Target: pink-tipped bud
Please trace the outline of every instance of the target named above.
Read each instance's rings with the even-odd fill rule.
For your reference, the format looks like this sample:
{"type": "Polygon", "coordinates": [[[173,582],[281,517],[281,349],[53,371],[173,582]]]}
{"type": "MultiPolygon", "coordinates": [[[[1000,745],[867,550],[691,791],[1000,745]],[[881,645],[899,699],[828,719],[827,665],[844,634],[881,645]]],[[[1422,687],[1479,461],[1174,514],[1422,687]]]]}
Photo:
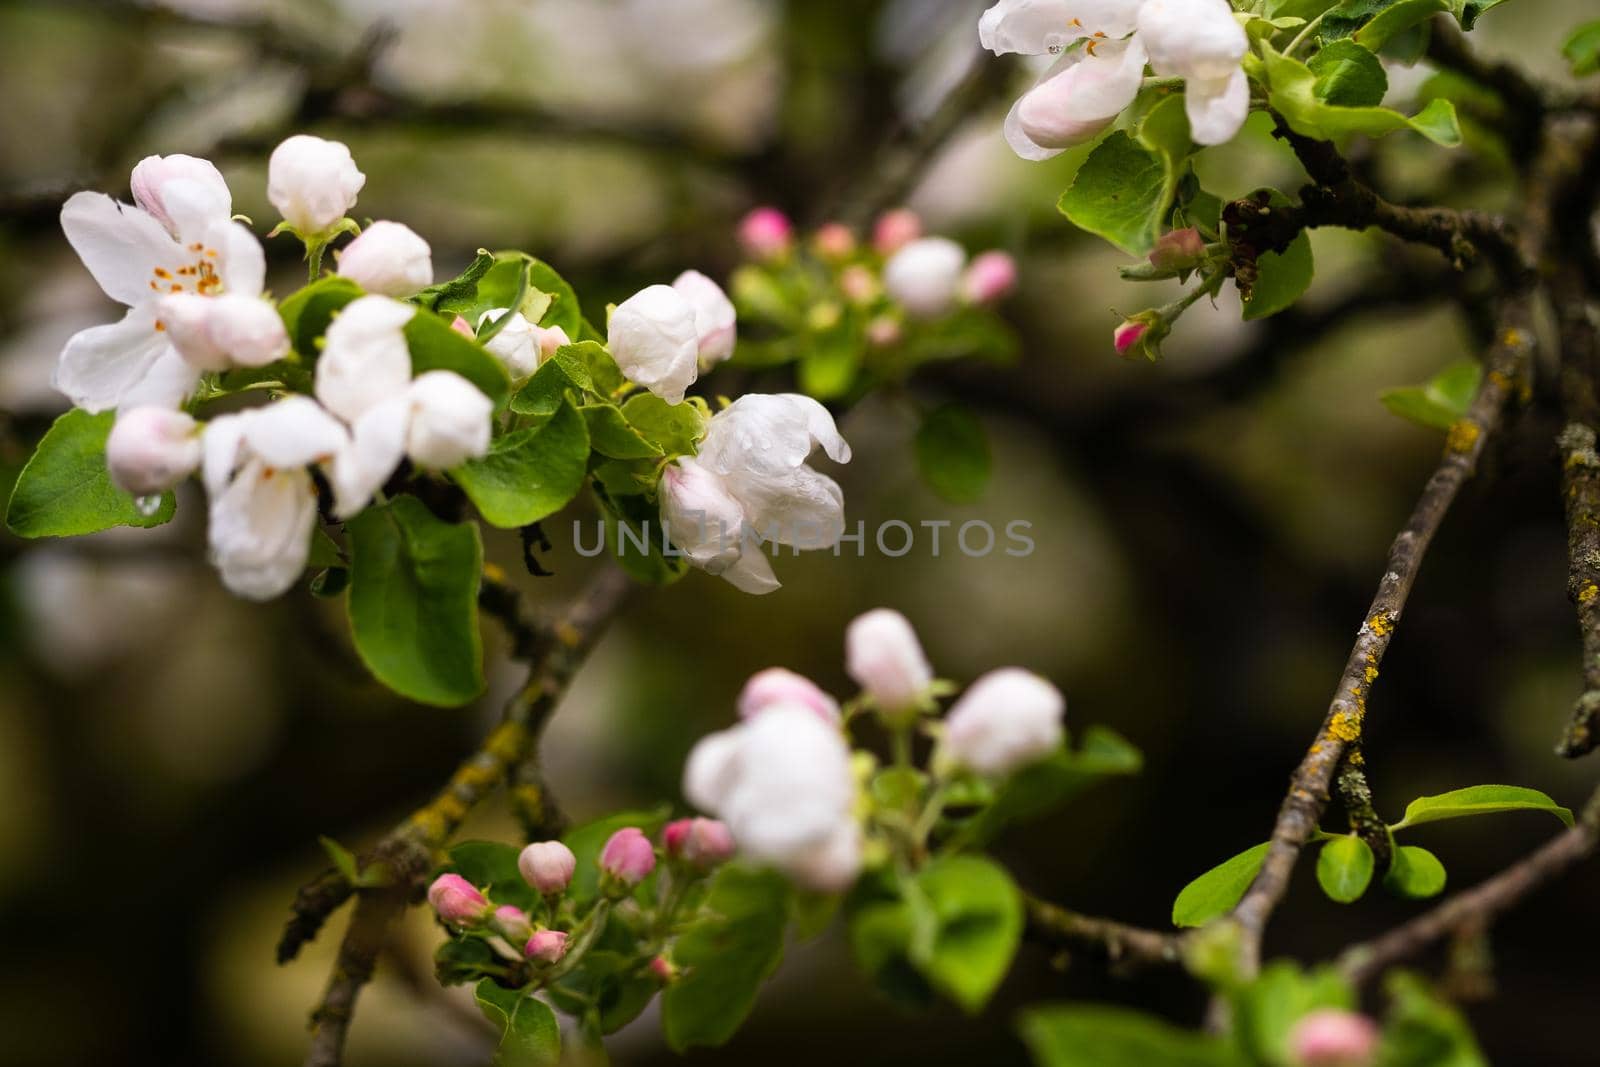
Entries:
{"type": "Polygon", "coordinates": [[[513,944],[523,942],[532,932],[532,925],[530,919],[522,909],[509,905],[503,905],[494,910],[492,920],[494,927],[513,944]]]}
{"type": "Polygon", "coordinates": [[[979,254],[968,266],[962,281],[962,294],[965,300],[974,304],[990,304],[1001,300],[1014,289],[1018,274],[1016,263],[1011,254],[998,250],[990,250],[979,254]]]}
{"type": "Polygon", "coordinates": [[[1114,332],[1114,346],[1119,355],[1126,356],[1135,348],[1149,329],[1149,324],[1130,320],[1119,325],[1114,332]]]}
{"type": "Polygon", "coordinates": [[[881,295],[881,287],[875,274],[865,266],[857,264],[845,268],[840,274],[838,283],[840,291],[847,301],[858,306],[869,304],[881,295]]]}
{"type": "Polygon", "coordinates": [[[730,859],[735,851],[735,844],[727,825],[718,820],[697,817],[675,821],[666,827],[663,834],[663,844],[668,855],[677,858],[702,871],[708,870],[730,859]]]}
{"type": "Polygon", "coordinates": [[[1159,269],[1177,271],[1192,267],[1205,257],[1205,241],[1197,229],[1190,227],[1164,233],[1157,241],[1149,256],[1150,263],[1159,269]]]}
{"type": "Polygon", "coordinates": [[[543,894],[556,894],[565,890],[573,877],[576,865],[576,858],[570,849],[559,841],[544,841],[528,845],[520,854],[518,860],[519,871],[529,885],[543,894]]]}
{"type": "Polygon", "coordinates": [[[601,852],[599,863],[602,873],[625,887],[630,888],[639,884],[653,871],[656,860],[653,846],[641,830],[635,827],[626,827],[616,832],[608,839],[601,852]]]}
{"type": "Polygon", "coordinates": [[[1289,1043],[1292,1061],[1299,1067],[1367,1067],[1372,1063],[1379,1041],[1379,1031],[1374,1022],[1364,1015],[1340,1010],[1324,1009],[1307,1014],[1296,1023],[1290,1034],[1289,1043]]]}
{"type": "Polygon", "coordinates": [[[648,966],[651,973],[661,984],[666,985],[670,984],[677,979],[679,973],[677,968],[663,956],[658,955],[653,957],[648,966]]]}
{"type": "Polygon", "coordinates": [[[838,222],[829,222],[818,228],[813,237],[813,247],[817,255],[824,260],[838,261],[849,257],[856,249],[856,237],[848,226],[838,222]]]}
{"type": "Polygon", "coordinates": [[[566,331],[560,325],[548,327],[541,327],[539,334],[539,347],[542,360],[553,356],[557,350],[572,343],[566,331]]]}
{"type": "Polygon", "coordinates": [[[476,335],[471,325],[467,319],[457,313],[449,327],[456,332],[469,339],[476,340],[476,335]]]}
{"type": "Polygon", "coordinates": [[[560,960],[565,954],[569,935],[565,932],[543,929],[533,933],[524,946],[524,956],[530,960],[545,964],[552,964],[560,960]]]}
{"type": "Polygon", "coordinates": [[[793,227],[788,218],[784,213],[773,207],[759,207],[746,214],[738,226],[738,239],[746,254],[755,260],[768,261],[780,258],[787,254],[793,241],[793,227]]]}
{"type": "Polygon", "coordinates": [[[913,211],[902,208],[886,212],[877,219],[873,233],[873,246],[880,255],[887,256],[922,236],[923,229],[920,217],[913,211]]]}
{"type": "Polygon", "coordinates": [[[456,874],[443,874],[433,882],[428,891],[428,901],[441,920],[453,926],[470,926],[481,922],[489,913],[491,909],[489,902],[470,882],[456,874]]]}
{"type": "Polygon", "coordinates": [[[866,327],[866,337],[869,344],[878,348],[886,348],[898,344],[903,336],[903,328],[899,320],[892,316],[885,315],[872,319],[866,327]]]}
{"type": "Polygon", "coordinates": [[[737,707],[741,718],[751,718],[767,708],[779,704],[799,704],[813,710],[830,725],[837,725],[840,720],[840,708],[836,700],[804,676],[780,667],[773,667],[758,672],[747,681],[738,698],[737,707]]]}

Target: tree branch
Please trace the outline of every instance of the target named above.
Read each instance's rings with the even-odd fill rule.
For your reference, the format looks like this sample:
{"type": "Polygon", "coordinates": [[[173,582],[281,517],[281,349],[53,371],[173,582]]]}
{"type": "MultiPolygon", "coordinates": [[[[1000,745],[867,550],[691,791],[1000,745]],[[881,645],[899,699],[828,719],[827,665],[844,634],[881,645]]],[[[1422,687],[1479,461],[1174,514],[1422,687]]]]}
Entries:
{"type": "Polygon", "coordinates": [[[1048,947],[1088,947],[1101,951],[1116,967],[1179,965],[1184,936],[1137,927],[1112,920],[1082,915],[1023,892],[1027,917],[1026,932],[1030,939],[1048,947]]]}

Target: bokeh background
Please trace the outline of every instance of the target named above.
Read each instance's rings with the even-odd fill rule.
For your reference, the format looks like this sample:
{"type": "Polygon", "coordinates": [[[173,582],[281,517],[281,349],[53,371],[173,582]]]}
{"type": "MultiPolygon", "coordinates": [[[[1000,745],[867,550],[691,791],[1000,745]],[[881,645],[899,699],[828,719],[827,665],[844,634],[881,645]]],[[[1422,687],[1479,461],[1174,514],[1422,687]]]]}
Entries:
{"type": "MultiPolygon", "coordinates": [[[[1418,382],[1473,349],[1480,292],[1459,311],[1442,265],[1361,234],[1316,233],[1318,279],[1303,307],[1270,323],[1243,325],[1231,290],[1185,317],[1161,364],[1124,364],[1109,349],[1114,316],[1170,297],[1117,280],[1121,256],[1073,229],[1052,208],[1082,154],[1027,165],[1008,153],[998,123],[1030,73],[976,50],[977,0],[192,0],[160,6],[85,0],[6,1],[0,16],[0,491],[63,403],[47,382],[64,338],[113,314],[57,228],[59,202],[79,187],[125,196],[128,168],[145,153],[183,151],[217,159],[243,212],[266,228],[265,155],[283,135],[303,130],[347,141],[368,178],[357,213],[406,221],[430,240],[443,278],[483,246],[532,250],[568,275],[591,311],[691,265],[723,278],[736,262],[733,223],[751,205],[774,202],[808,225],[906,201],[936,230],[1019,256],[1023,283],[1004,311],[1023,339],[1015,367],[945,367],[859,405],[842,420],[857,459],[838,473],[852,519],[1029,521],[1038,548],[1027,559],[954,553],[781,558],[779,593],[752,599],[703,574],[638,596],[584,672],[549,731],[546,771],[575,819],[677,796],[681,760],[696,737],[727,722],[743,678],[781,662],[845,694],[841,633],[855,613],[888,604],[912,617],[939,672],[960,681],[1007,662],[1048,674],[1070,695],[1070,722],[1110,724],[1145,751],[1144,774],[1095,791],[1053,820],[1014,831],[1001,847],[1025,887],[1076,908],[1159,927],[1188,878],[1267,836],[1288,774],[1320,720],[1392,537],[1439,451],[1438,435],[1394,418],[1376,400],[1381,388],[1418,382]],[[919,486],[909,445],[918,408],[954,396],[980,408],[993,441],[996,477],[979,503],[954,508],[919,486]]],[[[64,542],[0,542],[0,1063],[297,1064],[343,916],[293,965],[275,967],[271,950],[294,888],[324,866],[318,834],[361,847],[424,799],[482,734],[519,675],[490,631],[492,692],[456,712],[410,706],[378,689],[352,657],[340,606],[297,592],[265,607],[230,599],[204,561],[202,500],[187,495],[172,526],[64,542]]],[[[1549,421],[1525,414],[1465,494],[1430,556],[1371,703],[1368,756],[1380,809],[1393,818],[1413,796],[1486,781],[1533,785],[1575,805],[1597,772],[1550,754],[1579,683],[1549,421]]],[[[837,931],[794,949],[732,1045],[688,1057],[703,1063],[1024,1063],[1011,1023],[1020,1004],[1078,996],[1134,1002],[1193,1023],[1203,1005],[1177,977],[1110,978],[1101,960],[1050,958],[1032,946],[981,1018],[905,1016],[865,987],[837,931]]],[[[1495,995],[1469,1009],[1496,1064],[1591,1064],[1599,874],[1590,866],[1545,891],[1493,931],[1495,995]]],[[[467,997],[437,989],[428,964],[438,931],[415,913],[356,1016],[351,1067],[484,1063],[489,1040],[467,997]]],[[[1502,206],[1509,186],[1501,162],[1397,138],[1357,158],[1394,196],[1502,206]]],[[[1266,947],[1315,959],[1418,910],[1376,892],[1354,907],[1328,903],[1303,864],[1266,947]]],[[[1443,824],[1416,833],[1465,887],[1539,843],[1555,825],[1531,813],[1443,824]]],[[[1487,15],[1473,42],[1554,79],[1562,30],[1591,10],[1587,0],[1517,0],[1487,15]]],[[[1206,155],[1205,185],[1222,196],[1299,181],[1291,160],[1255,121],[1237,143],[1206,155]]],[[[554,608],[588,572],[564,520],[553,525],[552,578],[516,580],[554,608]]],[[[609,1042],[617,1064],[669,1062],[652,1012],[609,1042]]],[[[300,277],[292,241],[266,242],[280,292],[300,277]]],[[[493,804],[470,823],[467,836],[513,836],[512,822],[493,804]]],[[[1392,92],[1415,93],[1424,74],[1395,68],[1392,92]]],[[[491,539],[491,552],[515,571],[517,545],[491,539]]],[[[782,369],[741,384],[784,389],[782,369]]]]}

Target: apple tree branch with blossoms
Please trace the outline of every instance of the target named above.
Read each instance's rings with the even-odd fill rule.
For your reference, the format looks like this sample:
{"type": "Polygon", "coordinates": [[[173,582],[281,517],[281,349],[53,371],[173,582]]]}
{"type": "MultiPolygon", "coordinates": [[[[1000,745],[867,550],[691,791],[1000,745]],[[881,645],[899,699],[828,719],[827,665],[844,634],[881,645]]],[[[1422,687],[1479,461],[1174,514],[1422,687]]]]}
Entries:
{"type": "MultiPolygon", "coordinates": [[[[999,835],[1141,770],[1138,748],[1108,725],[1066,725],[1066,699],[1053,682],[1019,666],[998,666],[965,685],[939,676],[905,615],[882,607],[841,625],[844,668],[859,690],[842,699],[781,665],[751,676],[723,728],[698,740],[681,772],[687,812],[664,804],[569,825],[540,768],[541,733],[634,587],[670,585],[695,568],[756,596],[780,589],[777,553],[836,549],[847,532],[845,493],[827,471],[853,458],[836,419],[871,395],[897,397],[910,379],[980,366],[992,386],[1019,353],[997,305],[1018,281],[1014,258],[931,234],[903,207],[879,212],[867,232],[834,220],[801,231],[776,207],[752,210],[737,227],[744,262],[723,282],[690,268],[590,317],[557,268],[526,251],[483,249],[457,277],[436,279],[429,244],[404,223],[354,214],[382,199],[344,143],[297,133],[270,150],[265,194],[281,218],[267,231],[240,215],[218,167],[193,155],[148,156],[131,171],[131,204],[97,191],[74,192],[59,211],[65,239],[122,317],[75,334],[62,349],[52,384],[74,404],[41,439],[10,494],[6,525],[24,539],[169,523],[182,482],[204,488],[208,557],[229,592],[260,602],[297,590],[345,602],[353,647],[374,679],[410,702],[459,708],[486,691],[481,616],[502,627],[525,674],[487,737],[427,802],[365,848],[323,840],[330,866],[297,892],[277,952],[286,965],[349,903],[333,969],[311,1014],[307,1067],[340,1065],[362,991],[406,910],[425,903],[438,919],[437,982],[470,986],[504,1065],[606,1062],[605,1039],[655,1006],[667,1044],[680,1052],[733,1039],[790,944],[840,923],[860,972],[887,997],[915,1010],[983,1011],[1026,941],[1188,975],[1211,1005],[1190,1027],[1125,1007],[1065,1000],[1027,1007],[1017,1028],[1039,1067],[1467,1067],[1488,1062],[1447,992],[1408,965],[1439,942],[1483,936],[1499,915],[1591,855],[1600,843],[1600,787],[1576,813],[1528,785],[1473,784],[1382,806],[1366,775],[1366,707],[1430,546],[1458,495],[1508,433],[1545,413],[1568,529],[1568,581],[1584,652],[1579,696],[1557,750],[1578,758],[1600,744],[1600,258],[1590,223],[1600,203],[1600,95],[1584,77],[1600,69],[1600,23],[1573,32],[1562,83],[1477,56],[1465,34],[1497,0],[999,0],[973,28],[988,53],[1049,57],[1003,121],[1004,140],[1026,161],[1085,152],[1058,205],[1065,220],[1128,255],[1123,280],[1184,285],[1176,299],[1118,316],[1107,350],[1156,361],[1190,309],[1234,287],[1245,319],[1292,321],[1314,276],[1311,229],[1374,230],[1427,251],[1448,287],[1486,323],[1479,357],[1384,397],[1394,414],[1443,432],[1441,457],[1392,543],[1334,691],[1282,796],[1262,798],[1264,841],[1202,872],[1174,895],[1170,927],[1084,914],[1030,892],[992,849],[999,835]],[[1326,960],[1265,959],[1264,936],[1304,852],[1329,900],[1353,905],[1373,887],[1416,903],[1445,893],[1446,862],[1408,837],[1416,825],[1514,811],[1546,812],[1563,829],[1503,871],[1326,960]],[[1369,156],[1391,136],[1510,158],[1519,186],[1511,208],[1392,200],[1369,156]],[[605,560],[578,596],[554,614],[484,556],[482,527],[516,532],[530,575],[543,575],[544,525],[583,499],[601,515],[605,560]],[[1254,114],[1297,159],[1304,184],[1224,199],[1203,187],[1206,152],[1231,142],[1254,114]],[[519,822],[520,841],[459,840],[469,815],[499,794],[519,822]],[[296,242],[308,276],[293,293],[267,293],[265,241],[296,242]],[[1387,108],[1390,72],[1425,58],[1438,68],[1416,109],[1387,108]],[[740,391],[749,372],[792,373],[795,392],[740,391]],[[1324,827],[1335,797],[1348,825],[1324,827]]],[[[915,457],[931,488],[954,504],[980,491],[991,459],[980,425],[961,407],[924,413],[915,457]]],[[[995,79],[992,59],[949,99],[995,79]]]]}

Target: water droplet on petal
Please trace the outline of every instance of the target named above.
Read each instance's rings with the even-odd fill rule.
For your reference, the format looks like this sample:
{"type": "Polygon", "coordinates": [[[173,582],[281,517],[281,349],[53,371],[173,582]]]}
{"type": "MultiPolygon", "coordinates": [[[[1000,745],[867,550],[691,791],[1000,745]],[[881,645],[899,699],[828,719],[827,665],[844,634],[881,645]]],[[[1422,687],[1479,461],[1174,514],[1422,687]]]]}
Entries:
{"type": "Polygon", "coordinates": [[[137,511],[144,517],[152,517],[160,510],[163,499],[160,494],[136,496],[133,503],[137,511]]]}

